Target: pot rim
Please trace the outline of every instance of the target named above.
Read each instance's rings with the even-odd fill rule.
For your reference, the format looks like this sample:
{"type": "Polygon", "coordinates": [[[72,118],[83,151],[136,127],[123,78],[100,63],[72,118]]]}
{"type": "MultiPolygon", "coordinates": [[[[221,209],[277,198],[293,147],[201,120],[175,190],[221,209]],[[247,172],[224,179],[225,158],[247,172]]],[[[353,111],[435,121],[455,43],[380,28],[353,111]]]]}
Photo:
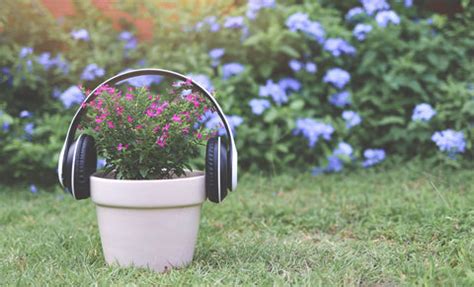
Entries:
{"type": "Polygon", "coordinates": [[[89,177],[93,177],[95,181],[102,181],[109,182],[113,181],[127,183],[142,183],[146,182],[148,183],[153,182],[158,183],[176,181],[185,181],[194,180],[199,177],[204,177],[206,172],[198,170],[190,171],[186,170],[186,176],[174,178],[166,179],[122,179],[108,178],[100,176],[103,172],[96,172],[89,177]]]}

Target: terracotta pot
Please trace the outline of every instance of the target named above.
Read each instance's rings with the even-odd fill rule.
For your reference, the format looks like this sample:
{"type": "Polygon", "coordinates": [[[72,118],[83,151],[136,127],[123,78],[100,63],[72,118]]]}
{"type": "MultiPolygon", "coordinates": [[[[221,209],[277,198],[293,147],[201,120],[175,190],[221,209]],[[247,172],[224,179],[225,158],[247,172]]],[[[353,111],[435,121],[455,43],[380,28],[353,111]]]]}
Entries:
{"type": "Polygon", "coordinates": [[[99,173],[91,176],[91,198],[96,205],[99,229],[105,259],[108,264],[116,263],[121,266],[129,266],[146,267],[159,272],[163,272],[173,268],[182,267],[190,263],[193,257],[199,226],[201,207],[206,198],[205,189],[205,177],[203,172],[189,172],[186,177],[163,180],[119,180],[101,177],[99,173]]]}

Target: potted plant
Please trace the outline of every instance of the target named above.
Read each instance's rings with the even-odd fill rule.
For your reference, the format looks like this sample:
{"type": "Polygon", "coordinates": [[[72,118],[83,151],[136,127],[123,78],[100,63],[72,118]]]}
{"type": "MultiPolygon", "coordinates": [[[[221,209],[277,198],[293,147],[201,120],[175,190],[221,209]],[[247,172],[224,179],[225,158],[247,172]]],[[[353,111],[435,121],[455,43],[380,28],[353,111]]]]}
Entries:
{"type": "Polygon", "coordinates": [[[104,85],[95,91],[96,98],[81,107],[87,111],[80,127],[83,133],[94,137],[97,150],[106,160],[106,167],[90,177],[90,192],[92,200],[96,205],[99,229],[106,263],[117,263],[122,266],[138,266],[147,267],[159,272],[186,265],[192,261],[199,225],[201,206],[206,198],[204,173],[200,171],[191,171],[190,160],[199,153],[199,147],[217,132],[203,129],[203,115],[210,110],[202,94],[192,88],[190,81],[174,83],[168,90],[156,92],[144,87],[132,87],[120,88],[104,85]]]}

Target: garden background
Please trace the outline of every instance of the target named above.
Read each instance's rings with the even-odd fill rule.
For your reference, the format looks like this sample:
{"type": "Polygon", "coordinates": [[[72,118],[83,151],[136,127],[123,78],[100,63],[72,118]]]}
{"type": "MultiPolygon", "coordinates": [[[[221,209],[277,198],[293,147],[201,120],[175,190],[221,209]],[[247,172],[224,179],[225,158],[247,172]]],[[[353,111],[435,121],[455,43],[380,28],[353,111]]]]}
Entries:
{"type": "MultiPolygon", "coordinates": [[[[235,131],[241,170],[246,174],[257,174],[261,177],[244,176],[244,185],[252,190],[250,182],[277,177],[277,182],[289,174],[305,177],[304,191],[310,183],[327,182],[326,188],[339,179],[355,184],[369,174],[383,181],[385,175],[406,167],[418,174],[436,169],[446,192],[463,190],[458,201],[443,200],[449,214],[457,204],[468,233],[472,219],[472,180],[474,132],[474,5],[469,1],[352,0],[348,1],[140,1],[77,1],[1,0],[0,15],[0,182],[5,202],[16,202],[13,193],[27,190],[34,194],[57,189],[57,158],[70,120],[84,97],[77,85],[90,89],[105,79],[128,69],[158,67],[186,74],[214,92],[235,131]],[[451,176],[459,179],[452,187],[451,176]]],[[[407,184],[411,189],[444,191],[429,174],[428,188],[407,184]]],[[[472,277],[472,258],[469,257],[458,278],[472,277]]],[[[9,214],[3,214],[3,224],[14,221],[9,214]]],[[[268,194],[279,195],[285,187],[271,191],[267,187],[268,194]]],[[[436,218],[436,210],[447,216],[433,204],[432,218],[436,218]]],[[[467,241],[464,251],[472,249],[472,241],[467,241]]],[[[270,217],[286,216],[268,211],[270,217]]],[[[411,180],[409,175],[402,176],[395,172],[395,176],[411,180]]],[[[317,226],[323,231],[332,227],[324,225],[317,226]]],[[[20,200],[32,200],[29,194],[20,200]]]]}

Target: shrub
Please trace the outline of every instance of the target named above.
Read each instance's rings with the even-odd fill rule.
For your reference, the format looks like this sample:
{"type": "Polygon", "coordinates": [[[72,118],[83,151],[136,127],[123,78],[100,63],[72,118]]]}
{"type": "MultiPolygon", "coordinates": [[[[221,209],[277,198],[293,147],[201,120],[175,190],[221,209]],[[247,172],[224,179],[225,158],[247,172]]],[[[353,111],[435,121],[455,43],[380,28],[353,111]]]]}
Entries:
{"type": "MultiPolygon", "coordinates": [[[[178,18],[169,19],[174,10],[152,9],[152,2],[145,2],[147,12],[154,20],[154,36],[150,42],[137,41],[133,27],[124,22],[118,30],[96,10],[90,9],[87,1],[76,5],[80,15],[56,21],[31,2],[7,0],[2,9],[2,27],[9,27],[0,32],[1,101],[2,147],[0,154],[2,178],[53,181],[57,152],[78,99],[68,97],[67,89],[79,82],[90,89],[106,77],[127,69],[145,66],[161,67],[192,74],[193,78],[214,90],[235,129],[241,168],[283,171],[291,166],[316,173],[341,171],[345,168],[374,165],[385,158],[407,158],[420,157],[457,166],[468,163],[473,156],[474,90],[473,64],[469,56],[474,54],[474,7],[464,3],[464,12],[450,17],[431,13],[406,1],[290,1],[286,4],[275,1],[251,1],[241,6],[222,7],[191,13],[180,12],[178,18]],[[439,139],[433,142],[434,135],[447,130],[462,134],[463,151],[452,154],[438,149],[439,139]],[[435,115],[419,119],[412,114],[419,105],[430,105],[435,115]],[[27,117],[19,117],[24,110],[32,114],[27,117]],[[339,146],[346,146],[345,153],[339,151],[339,146]],[[38,19],[35,23],[24,19],[38,19]]],[[[118,1],[119,6],[130,11],[138,11],[137,6],[118,1]]]]}

